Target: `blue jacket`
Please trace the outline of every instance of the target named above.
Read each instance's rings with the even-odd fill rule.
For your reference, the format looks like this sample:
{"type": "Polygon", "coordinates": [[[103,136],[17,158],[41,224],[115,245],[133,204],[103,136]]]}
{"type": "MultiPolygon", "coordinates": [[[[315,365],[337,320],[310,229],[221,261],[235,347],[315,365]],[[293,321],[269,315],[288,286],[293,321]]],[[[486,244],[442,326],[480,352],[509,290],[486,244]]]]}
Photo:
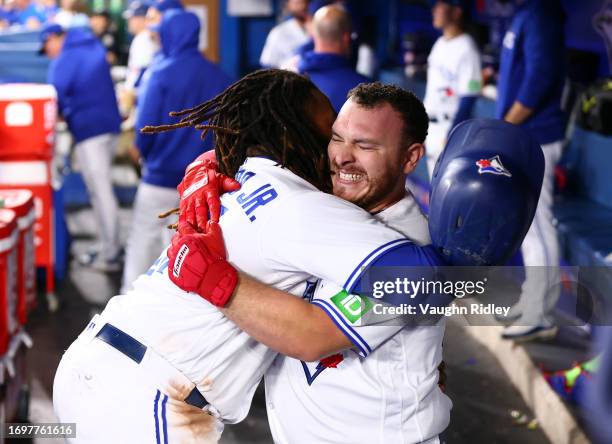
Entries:
{"type": "Polygon", "coordinates": [[[541,145],[564,139],[566,118],[560,107],[561,98],[565,75],[564,50],[563,13],[557,0],[525,0],[524,4],[517,10],[510,27],[504,38],[501,55],[496,116],[502,118],[516,100],[526,106],[535,110],[534,114],[521,125],[531,132],[541,145]]]}
{"type": "MultiPolygon", "coordinates": [[[[164,14],[160,28],[160,38],[164,57],[154,66],[150,66],[150,74],[141,91],[138,107],[136,126],[138,130],[147,125],[169,124],[178,122],[177,118],[169,117],[167,113],[193,107],[212,98],[223,91],[231,83],[229,78],[215,65],[204,58],[198,50],[200,27],[198,18],[192,13],[183,10],[173,9],[164,14]]],[[[212,148],[212,137],[208,136],[204,143],[200,138],[200,132],[192,128],[183,128],[172,131],[150,135],[136,134],[136,144],[144,160],[144,168],[143,181],[149,184],[166,187],[176,187],[183,177],[186,166],[198,155],[212,148]]]]}
{"type": "Polygon", "coordinates": [[[352,68],[348,59],[337,54],[325,53],[317,53],[313,51],[306,53],[302,56],[298,66],[299,72],[308,76],[312,81],[330,100],[334,109],[338,112],[346,100],[348,91],[360,83],[367,82],[371,82],[368,78],[359,74],[352,68]]]}
{"type": "Polygon", "coordinates": [[[48,74],[48,81],[57,89],[59,110],[66,120],[69,128],[77,142],[102,134],[119,132],[121,119],[118,109],[114,88],[110,73],[110,68],[106,60],[106,50],[94,35],[89,31],[82,28],[74,28],[67,31],[63,47],[58,57],[51,62],[48,74]]]}

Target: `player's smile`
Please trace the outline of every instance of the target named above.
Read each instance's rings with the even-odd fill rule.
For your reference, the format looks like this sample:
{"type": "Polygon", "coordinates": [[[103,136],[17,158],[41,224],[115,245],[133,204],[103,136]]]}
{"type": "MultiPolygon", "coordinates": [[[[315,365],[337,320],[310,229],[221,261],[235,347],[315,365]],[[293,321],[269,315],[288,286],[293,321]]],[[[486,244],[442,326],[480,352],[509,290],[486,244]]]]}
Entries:
{"type": "Polygon", "coordinates": [[[341,166],[332,160],[331,163],[332,177],[333,193],[337,196],[361,206],[363,197],[369,195],[370,185],[370,179],[366,171],[354,164],[341,166]]]}
{"type": "Polygon", "coordinates": [[[349,184],[353,184],[362,180],[367,176],[362,173],[339,170],[336,174],[336,180],[343,183],[349,184]]]}

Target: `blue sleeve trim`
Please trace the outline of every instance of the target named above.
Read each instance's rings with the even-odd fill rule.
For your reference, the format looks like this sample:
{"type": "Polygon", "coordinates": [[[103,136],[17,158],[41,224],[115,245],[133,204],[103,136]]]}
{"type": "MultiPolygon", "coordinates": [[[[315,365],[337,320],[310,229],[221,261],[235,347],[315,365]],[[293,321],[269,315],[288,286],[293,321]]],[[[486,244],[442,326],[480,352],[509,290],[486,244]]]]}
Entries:
{"type": "Polygon", "coordinates": [[[372,350],[365,340],[352,328],[342,316],[336,312],[336,311],[327,301],[319,299],[313,299],[311,303],[318,306],[324,310],[334,323],[348,338],[356,347],[359,351],[359,353],[362,357],[366,357],[372,350]]]}
{"type": "Polygon", "coordinates": [[[364,258],[360,263],[353,271],[345,283],[343,287],[349,293],[353,291],[354,287],[365,270],[369,265],[379,257],[393,249],[405,244],[412,243],[409,239],[397,239],[377,248],[364,258]]]}

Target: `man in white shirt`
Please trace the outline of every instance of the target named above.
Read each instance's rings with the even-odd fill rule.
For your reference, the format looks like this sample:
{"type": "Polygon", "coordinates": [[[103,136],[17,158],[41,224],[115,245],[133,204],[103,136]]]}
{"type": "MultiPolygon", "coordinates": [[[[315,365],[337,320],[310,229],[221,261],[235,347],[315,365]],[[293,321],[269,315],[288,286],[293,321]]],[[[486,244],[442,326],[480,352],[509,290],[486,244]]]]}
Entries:
{"type": "Polygon", "coordinates": [[[429,133],[425,144],[428,172],[431,177],[436,162],[445,145],[450,130],[463,121],[470,118],[473,106],[481,88],[481,65],[479,51],[473,39],[465,31],[465,23],[468,11],[468,3],[463,0],[438,0],[435,4],[432,12],[434,28],[442,30],[442,34],[435,43],[428,58],[427,82],[424,103],[430,119],[429,133]]]}
{"type": "Polygon", "coordinates": [[[153,57],[158,50],[158,46],[152,37],[150,32],[147,27],[147,21],[146,17],[149,5],[136,0],[131,3],[128,8],[122,15],[127,20],[129,33],[134,36],[130,46],[128,58],[128,73],[126,79],[126,88],[134,94],[142,76],[147,67],[151,64],[153,57]]]}
{"type": "Polygon", "coordinates": [[[294,56],[296,50],[309,41],[310,36],[306,29],[308,20],[310,19],[308,12],[308,0],[288,0],[286,7],[289,14],[291,14],[291,18],[287,19],[273,28],[268,35],[260,57],[260,63],[262,67],[275,68],[279,68],[285,62],[294,56]]]}

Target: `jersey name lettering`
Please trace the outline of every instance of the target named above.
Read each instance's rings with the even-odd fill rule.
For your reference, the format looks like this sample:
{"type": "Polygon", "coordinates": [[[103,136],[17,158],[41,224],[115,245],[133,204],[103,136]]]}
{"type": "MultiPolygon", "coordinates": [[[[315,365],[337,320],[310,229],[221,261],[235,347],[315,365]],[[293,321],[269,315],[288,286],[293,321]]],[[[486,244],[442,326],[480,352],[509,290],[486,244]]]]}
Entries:
{"type": "Polygon", "coordinates": [[[252,213],[259,207],[265,205],[276,198],[278,194],[270,184],[266,184],[249,194],[243,193],[237,196],[236,200],[242,207],[251,222],[253,222],[256,218],[252,213]]]}

